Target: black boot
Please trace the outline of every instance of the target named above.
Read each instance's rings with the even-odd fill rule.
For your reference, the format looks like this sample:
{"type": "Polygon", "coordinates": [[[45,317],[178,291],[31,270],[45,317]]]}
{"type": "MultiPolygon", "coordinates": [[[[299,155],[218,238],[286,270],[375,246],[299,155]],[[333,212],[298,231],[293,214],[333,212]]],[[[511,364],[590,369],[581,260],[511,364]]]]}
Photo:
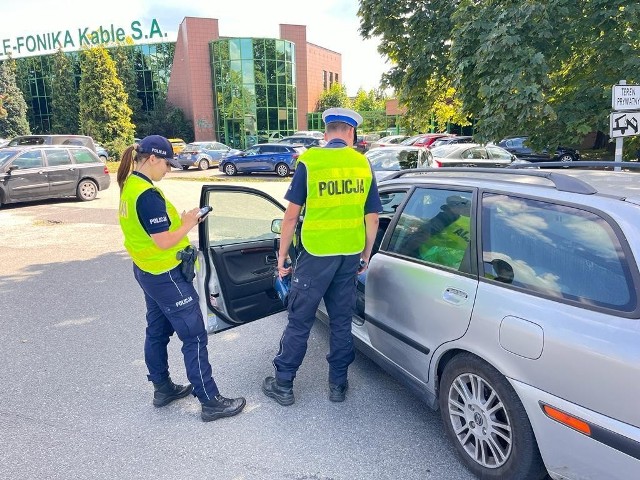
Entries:
{"type": "Polygon", "coordinates": [[[337,385],[338,384],[329,384],[329,400],[333,402],[343,402],[346,396],[346,392],[348,389],[348,380],[345,383],[337,385]]]}
{"type": "Polygon", "coordinates": [[[293,382],[279,382],[273,377],[266,377],[263,382],[262,386],[262,390],[265,395],[274,399],[282,406],[291,406],[295,401],[293,390],[293,382]]]}
{"type": "Polygon", "coordinates": [[[162,407],[176,400],[184,397],[190,394],[193,388],[191,384],[184,386],[174,384],[169,377],[165,382],[159,383],[153,383],[154,387],[154,392],[153,405],[157,407],[162,407]]]}
{"type": "Polygon", "coordinates": [[[217,395],[211,400],[202,403],[202,407],[201,416],[202,420],[206,422],[216,420],[220,418],[234,416],[241,412],[246,403],[245,398],[241,397],[233,399],[226,398],[221,395],[217,395]]]}

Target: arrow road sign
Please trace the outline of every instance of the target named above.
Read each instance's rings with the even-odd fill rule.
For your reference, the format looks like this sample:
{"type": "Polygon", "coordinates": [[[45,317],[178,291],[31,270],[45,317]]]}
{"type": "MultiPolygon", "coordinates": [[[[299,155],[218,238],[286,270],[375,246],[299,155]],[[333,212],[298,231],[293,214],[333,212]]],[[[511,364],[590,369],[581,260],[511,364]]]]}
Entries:
{"type": "Polygon", "coordinates": [[[632,136],[640,134],[640,112],[613,112],[610,116],[610,137],[615,138],[632,136]]]}
{"type": "Polygon", "coordinates": [[[617,111],[640,110],[640,85],[614,85],[612,88],[612,109],[617,111]]]}

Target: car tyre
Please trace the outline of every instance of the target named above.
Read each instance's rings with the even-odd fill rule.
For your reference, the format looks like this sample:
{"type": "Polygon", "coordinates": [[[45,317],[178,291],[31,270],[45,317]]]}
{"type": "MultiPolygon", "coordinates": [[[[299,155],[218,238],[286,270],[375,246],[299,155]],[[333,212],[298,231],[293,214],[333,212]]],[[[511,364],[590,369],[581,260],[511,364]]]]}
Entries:
{"type": "Polygon", "coordinates": [[[275,170],[276,174],[280,177],[286,177],[289,175],[290,171],[289,167],[286,164],[282,163],[278,163],[275,168],[275,170]]]}
{"type": "Polygon", "coordinates": [[[466,467],[478,477],[486,480],[509,478],[524,480],[540,480],[547,475],[528,416],[521,402],[509,382],[492,366],[472,354],[464,353],[452,359],[446,366],[441,379],[439,393],[439,406],[446,433],[466,467]]]}
{"type": "Polygon", "coordinates": [[[183,165],[182,168],[184,170],[188,170],[189,166],[185,165],[183,165]]]}
{"type": "Polygon", "coordinates": [[[102,162],[106,163],[108,160],[107,156],[101,155],[100,158],[102,162]]]}
{"type": "Polygon", "coordinates": [[[565,153],[561,155],[560,154],[559,161],[562,162],[572,162],[574,159],[573,155],[572,155],[569,153],[565,153]]]}
{"type": "Polygon", "coordinates": [[[95,182],[89,179],[84,179],[79,182],[77,187],[76,194],[77,198],[82,201],[90,201],[95,199],[97,195],[98,188],[95,182]]]}
{"type": "Polygon", "coordinates": [[[237,170],[236,166],[232,163],[226,163],[223,167],[225,174],[229,176],[233,176],[237,174],[237,170]]]}
{"type": "Polygon", "coordinates": [[[198,161],[198,169],[202,171],[204,170],[208,170],[210,167],[210,165],[207,159],[203,158],[198,161]]]}

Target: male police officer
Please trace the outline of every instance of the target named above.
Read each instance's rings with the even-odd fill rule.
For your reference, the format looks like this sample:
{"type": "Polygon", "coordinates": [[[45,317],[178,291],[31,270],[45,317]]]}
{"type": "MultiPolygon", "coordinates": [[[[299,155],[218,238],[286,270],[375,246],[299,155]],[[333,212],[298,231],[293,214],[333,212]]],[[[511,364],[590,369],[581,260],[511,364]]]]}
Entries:
{"type": "Polygon", "coordinates": [[[326,358],[329,364],[329,400],[336,402],[344,401],[348,386],[347,371],[355,356],[351,327],[352,316],[355,308],[356,274],[364,272],[367,267],[378,226],[378,214],[382,209],[375,180],[369,163],[365,157],[352,148],[357,127],[363,118],[353,110],[332,107],[324,112],[326,147],[309,149],[301,156],[286,197],[289,202],[283,220],[278,262],[278,274],[283,277],[290,273],[291,267],[284,266],[301,211],[304,204],[304,219],[301,229],[301,240],[294,263],[288,306],[288,324],[282,336],[278,353],[274,359],[275,375],[265,378],[262,387],[264,393],[286,407],[294,403],[293,381],[306,353],[308,339],[319,303],[323,297],[330,319],[330,350],[326,358]]]}

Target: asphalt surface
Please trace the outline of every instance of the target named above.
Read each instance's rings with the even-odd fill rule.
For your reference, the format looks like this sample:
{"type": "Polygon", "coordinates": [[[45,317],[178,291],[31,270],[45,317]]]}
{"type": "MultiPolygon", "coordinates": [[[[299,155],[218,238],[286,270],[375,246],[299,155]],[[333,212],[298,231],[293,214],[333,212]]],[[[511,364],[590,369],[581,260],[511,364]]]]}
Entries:
{"type": "MultiPolygon", "coordinates": [[[[295,381],[296,404],[283,408],[260,391],[261,379],[273,373],[271,362],[287,319],[282,313],[209,338],[209,355],[220,391],[227,396],[245,395],[248,405],[239,416],[208,423],[201,422],[199,402],[191,396],[162,408],[154,408],[143,356],[145,313],[143,296],[131,273],[131,263],[123,248],[117,217],[117,186],[114,175],[112,186],[92,202],[82,203],[72,199],[3,206],[0,210],[0,461],[0,479],[159,479],[196,478],[232,480],[474,479],[457,460],[453,447],[445,438],[439,414],[432,411],[360,353],[350,369],[350,389],[343,404],[328,402],[326,354],[328,347],[326,326],[317,321],[310,338],[308,353],[295,381]]],[[[186,175],[197,177],[216,173],[188,171],[171,173],[160,185],[179,210],[197,207],[201,183],[174,179],[186,175]]],[[[186,382],[178,338],[169,342],[171,372],[175,382],[186,382]]],[[[255,179],[245,185],[263,190],[281,200],[288,184],[273,178],[255,179]]]]}

